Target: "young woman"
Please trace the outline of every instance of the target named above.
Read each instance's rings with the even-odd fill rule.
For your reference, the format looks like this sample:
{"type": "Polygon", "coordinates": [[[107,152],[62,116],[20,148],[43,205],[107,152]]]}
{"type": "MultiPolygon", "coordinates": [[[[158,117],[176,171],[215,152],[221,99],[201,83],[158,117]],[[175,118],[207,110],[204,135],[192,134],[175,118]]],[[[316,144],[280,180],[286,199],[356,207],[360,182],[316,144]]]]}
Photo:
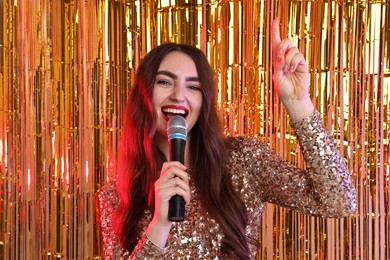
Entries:
{"type": "Polygon", "coordinates": [[[308,69],[304,58],[297,48],[292,46],[289,39],[280,40],[279,25],[276,20],[273,24],[274,78],[277,92],[290,117],[292,127],[298,138],[304,154],[306,169],[300,169],[284,161],[266,145],[253,138],[223,138],[216,107],[216,89],[212,70],[204,54],[198,49],[191,46],[171,43],[160,45],[145,56],[137,71],[136,79],[126,108],[117,181],[106,185],[100,192],[101,216],[105,258],[156,259],[198,258],[205,259],[243,259],[254,258],[257,251],[259,226],[264,203],[269,202],[313,215],[327,217],[346,217],[356,209],[356,193],[344,162],[330,135],[326,130],[308,95],[309,80],[308,69]],[[169,161],[170,157],[166,131],[168,119],[174,115],[181,115],[187,120],[188,132],[184,155],[184,163],[169,161]],[[186,216],[184,222],[171,222],[168,218],[169,199],[175,195],[181,195],[185,201],[186,216]]]}

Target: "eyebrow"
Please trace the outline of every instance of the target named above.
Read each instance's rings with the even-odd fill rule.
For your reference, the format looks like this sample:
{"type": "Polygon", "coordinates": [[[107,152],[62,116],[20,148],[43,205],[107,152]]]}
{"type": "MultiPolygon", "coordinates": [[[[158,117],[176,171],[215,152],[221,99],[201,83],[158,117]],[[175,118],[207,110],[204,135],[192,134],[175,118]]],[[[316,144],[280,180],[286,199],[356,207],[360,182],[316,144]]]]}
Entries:
{"type": "MultiPolygon", "coordinates": [[[[177,75],[169,71],[163,70],[157,72],[157,75],[167,75],[165,76],[171,77],[171,78],[176,80],[178,77],[177,75]]],[[[199,78],[197,77],[186,77],[186,81],[195,81],[200,82],[199,78]]]]}

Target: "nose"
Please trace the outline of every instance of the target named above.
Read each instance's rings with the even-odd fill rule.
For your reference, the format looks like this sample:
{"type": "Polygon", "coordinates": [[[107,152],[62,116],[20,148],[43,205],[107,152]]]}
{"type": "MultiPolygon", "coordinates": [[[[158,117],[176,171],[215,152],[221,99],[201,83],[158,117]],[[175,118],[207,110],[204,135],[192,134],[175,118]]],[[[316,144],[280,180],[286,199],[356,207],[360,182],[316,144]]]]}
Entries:
{"type": "Polygon", "coordinates": [[[173,90],[173,91],[171,95],[171,99],[176,101],[181,102],[185,100],[185,89],[184,84],[178,83],[173,90]]]}

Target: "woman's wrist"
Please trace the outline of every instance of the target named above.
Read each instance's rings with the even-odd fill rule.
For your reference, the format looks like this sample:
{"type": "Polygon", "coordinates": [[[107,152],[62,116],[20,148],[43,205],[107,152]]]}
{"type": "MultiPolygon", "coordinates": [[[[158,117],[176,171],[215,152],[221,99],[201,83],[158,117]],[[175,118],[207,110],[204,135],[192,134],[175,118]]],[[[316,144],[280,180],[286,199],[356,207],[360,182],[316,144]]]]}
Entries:
{"type": "Polygon", "coordinates": [[[172,221],[166,224],[161,224],[157,222],[152,221],[149,225],[148,227],[145,231],[145,235],[152,243],[161,248],[165,248],[166,247],[168,243],[168,239],[170,231],[172,225],[172,221]]]}
{"type": "Polygon", "coordinates": [[[313,113],[315,109],[315,108],[310,98],[309,97],[306,99],[300,100],[296,100],[294,99],[282,102],[290,118],[290,122],[295,122],[299,121],[313,113]]]}

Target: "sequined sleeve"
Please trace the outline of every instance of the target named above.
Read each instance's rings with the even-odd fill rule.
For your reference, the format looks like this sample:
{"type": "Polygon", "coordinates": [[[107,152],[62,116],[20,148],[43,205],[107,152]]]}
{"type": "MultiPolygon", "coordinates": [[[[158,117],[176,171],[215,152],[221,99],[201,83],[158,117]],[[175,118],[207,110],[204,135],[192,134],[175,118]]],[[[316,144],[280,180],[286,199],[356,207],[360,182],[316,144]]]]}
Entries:
{"type": "Polygon", "coordinates": [[[112,223],[112,217],[115,210],[118,204],[118,197],[116,191],[115,184],[111,183],[107,183],[102,189],[99,193],[101,225],[104,246],[103,251],[104,255],[104,259],[125,259],[129,257],[129,253],[122,247],[120,242],[113,228],[112,223]]]}
{"type": "MultiPolygon", "coordinates": [[[[122,246],[112,226],[112,216],[118,204],[118,198],[115,186],[116,185],[108,182],[102,189],[99,194],[101,217],[101,224],[104,247],[104,259],[161,259],[167,251],[167,248],[161,248],[155,245],[149,240],[145,234],[142,234],[136,246],[131,254],[122,246]]],[[[148,210],[139,224],[142,229],[145,229],[151,218],[151,214],[148,210]]]]}
{"type": "Polygon", "coordinates": [[[356,208],[356,192],[344,160],[330,135],[326,130],[322,122],[318,110],[311,115],[300,121],[291,124],[297,135],[303,154],[305,162],[305,169],[298,168],[287,162],[275,153],[265,144],[254,138],[231,138],[227,143],[227,148],[231,153],[228,160],[228,167],[231,167],[234,184],[241,193],[249,211],[250,212],[257,208],[262,207],[262,202],[269,202],[303,212],[307,214],[325,217],[342,217],[350,215],[356,208]]]}

